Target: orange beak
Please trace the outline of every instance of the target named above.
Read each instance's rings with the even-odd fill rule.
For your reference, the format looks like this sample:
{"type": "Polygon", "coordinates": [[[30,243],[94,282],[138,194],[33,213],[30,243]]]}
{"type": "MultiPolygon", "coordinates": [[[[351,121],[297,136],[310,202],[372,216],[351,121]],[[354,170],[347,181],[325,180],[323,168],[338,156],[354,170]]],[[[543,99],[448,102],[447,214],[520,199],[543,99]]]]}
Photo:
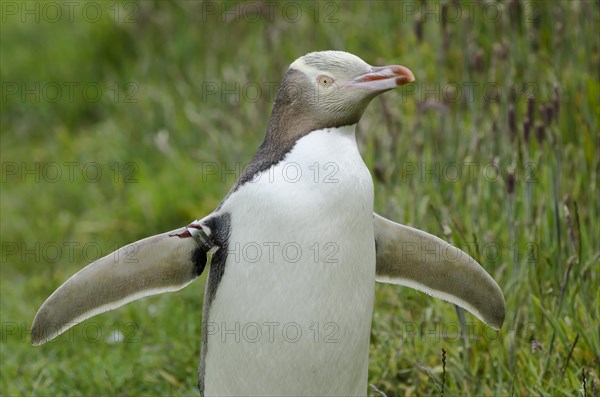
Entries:
{"type": "Polygon", "coordinates": [[[357,76],[347,83],[346,86],[351,87],[357,87],[366,89],[370,91],[386,91],[403,85],[415,81],[414,74],[406,67],[398,65],[389,65],[391,66],[374,67],[367,73],[357,76]]]}

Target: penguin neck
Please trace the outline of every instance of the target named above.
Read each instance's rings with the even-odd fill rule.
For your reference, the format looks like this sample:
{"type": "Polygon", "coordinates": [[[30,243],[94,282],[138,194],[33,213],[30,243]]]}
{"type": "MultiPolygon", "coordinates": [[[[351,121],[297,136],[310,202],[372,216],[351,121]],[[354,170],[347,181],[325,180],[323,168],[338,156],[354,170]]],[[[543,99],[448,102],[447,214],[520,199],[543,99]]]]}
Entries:
{"type": "Polygon", "coordinates": [[[313,131],[329,128],[335,128],[358,123],[366,104],[352,108],[348,108],[348,112],[328,112],[319,101],[318,95],[314,92],[314,88],[302,71],[291,68],[286,72],[274,103],[265,138],[262,145],[266,147],[274,146],[280,150],[284,148],[286,152],[290,150],[297,140],[313,131]]]}
{"type": "MultiPolygon", "coordinates": [[[[298,139],[294,140],[290,142],[265,139],[259,148],[251,161],[244,170],[228,194],[218,207],[220,208],[230,195],[236,191],[242,186],[248,182],[250,182],[259,174],[278,164],[285,159],[287,155],[293,151],[297,142],[304,139],[319,133],[331,133],[347,139],[350,138],[356,146],[355,134],[356,124],[352,124],[338,127],[322,128],[309,131],[298,139]]],[[[331,142],[331,150],[336,150],[336,144],[331,142]]]]}
{"type": "Polygon", "coordinates": [[[290,150],[298,139],[312,131],[327,127],[334,127],[327,125],[316,116],[314,111],[309,92],[300,93],[298,88],[303,86],[301,79],[305,77],[297,70],[289,69],[283,80],[277,96],[274,103],[266,133],[265,138],[261,147],[266,147],[273,146],[290,150]]]}

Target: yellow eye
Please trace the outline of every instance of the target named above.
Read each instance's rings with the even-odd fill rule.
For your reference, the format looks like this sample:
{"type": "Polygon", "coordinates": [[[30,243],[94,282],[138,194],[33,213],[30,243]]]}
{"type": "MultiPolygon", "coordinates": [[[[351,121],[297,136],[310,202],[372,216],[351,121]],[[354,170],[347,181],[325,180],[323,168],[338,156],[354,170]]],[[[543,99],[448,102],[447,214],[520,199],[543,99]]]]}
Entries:
{"type": "Polygon", "coordinates": [[[322,86],[323,87],[329,87],[334,81],[331,77],[324,75],[322,75],[317,78],[318,84],[322,86]]]}

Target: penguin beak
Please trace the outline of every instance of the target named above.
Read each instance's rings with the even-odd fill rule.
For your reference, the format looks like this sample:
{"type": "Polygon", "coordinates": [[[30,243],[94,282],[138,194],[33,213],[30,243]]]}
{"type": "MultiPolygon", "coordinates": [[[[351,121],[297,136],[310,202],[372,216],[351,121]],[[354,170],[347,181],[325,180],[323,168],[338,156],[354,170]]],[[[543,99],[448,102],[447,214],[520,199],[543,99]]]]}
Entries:
{"type": "Polygon", "coordinates": [[[365,89],[374,92],[383,92],[415,81],[414,74],[406,67],[398,65],[389,65],[391,66],[372,67],[370,71],[364,74],[359,75],[355,77],[346,84],[347,87],[356,87],[365,89]]]}

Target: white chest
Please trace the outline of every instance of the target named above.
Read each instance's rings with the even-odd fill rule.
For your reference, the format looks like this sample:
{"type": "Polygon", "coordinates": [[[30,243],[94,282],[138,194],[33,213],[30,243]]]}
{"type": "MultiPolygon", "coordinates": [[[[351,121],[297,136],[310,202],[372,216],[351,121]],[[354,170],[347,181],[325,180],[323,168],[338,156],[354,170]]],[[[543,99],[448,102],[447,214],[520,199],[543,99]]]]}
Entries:
{"type": "Polygon", "coordinates": [[[373,232],[373,189],[371,177],[357,150],[353,126],[336,129],[315,131],[299,140],[282,162],[257,176],[254,181],[243,185],[227,199],[220,210],[231,214],[231,228],[226,267],[209,312],[208,347],[206,362],[205,394],[284,395],[360,395],[366,393],[369,338],[375,279],[375,252],[373,232]]]}

